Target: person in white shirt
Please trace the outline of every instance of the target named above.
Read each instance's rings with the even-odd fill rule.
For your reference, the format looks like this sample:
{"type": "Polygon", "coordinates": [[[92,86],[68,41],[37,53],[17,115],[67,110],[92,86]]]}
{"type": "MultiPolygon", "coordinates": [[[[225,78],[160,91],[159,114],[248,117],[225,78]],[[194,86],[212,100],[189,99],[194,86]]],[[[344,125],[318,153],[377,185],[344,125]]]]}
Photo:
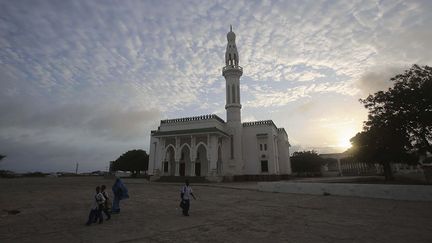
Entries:
{"type": "Polygon", "coordinates": [[[180,206],[183,210],[182,211],[184,216],[189,216],[190,202],[191,195],[193,199],[196,200],[196,198],[191,187],[190,187],[188,179],[187,181],[186,179],[185,184],[181,189],[181,201],[180,206]]]}
{"type": "Polygon", "coordinates": [[[105,202],[105,199],[101,191],[99,186],[97,186],[96,189],[96,193],[94,197],[93,204],[93,205],[90,212],[88,220],[86,224],[87,225],[89,225],[94,222],[98,222],[96,221],[99,220],[99,224],[103,223],[103,218],[102,214],[103,206],[105,202]]]}

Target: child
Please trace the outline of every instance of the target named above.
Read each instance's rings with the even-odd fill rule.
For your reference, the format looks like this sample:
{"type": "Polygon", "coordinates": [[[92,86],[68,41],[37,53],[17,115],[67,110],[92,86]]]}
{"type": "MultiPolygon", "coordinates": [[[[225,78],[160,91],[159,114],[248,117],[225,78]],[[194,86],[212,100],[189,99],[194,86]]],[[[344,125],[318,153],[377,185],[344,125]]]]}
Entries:
{"type": "Polygon", "coordinates": [[[111,217],[110,212],[110,205],[109,200],[108,193],[105,191],[106,187],[107,186],[103,185],[101,187],[101,193],[103,196],[105,200],[102,211],[104,212],[107,217],[107,219],[105,220],[110,220],[111,217]]]}
{"type": "Polygon", "coordinates": [[[91,211],[90,211],[88,220],[86,224],[87,226],[91,224],[92,222],[96,222],[99,218],[99,224],[103,223],[102,211],[104,202],[105,202],[105,198],[104,197],[100,191],[100,187],[98,185],[96,188],[96,193],[94,197],[93,204],[91,211]]]}

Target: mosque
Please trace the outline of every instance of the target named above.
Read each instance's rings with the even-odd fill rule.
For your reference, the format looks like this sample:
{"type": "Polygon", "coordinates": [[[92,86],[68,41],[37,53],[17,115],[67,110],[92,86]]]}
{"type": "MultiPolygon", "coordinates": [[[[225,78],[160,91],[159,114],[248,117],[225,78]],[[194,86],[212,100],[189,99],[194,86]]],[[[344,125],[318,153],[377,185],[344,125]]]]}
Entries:
{"type": "Polygon", "coordinates": [[[242,123],[241,117],[240,78],[243,73],[243,69],[239,64],[239,57],[235,40],[236,36],[231,27],[227,35],[227,43],[225,55],[225,65],[222,69],[222,74],[226,81],[226,121],[214,114],[190,117],[161,120],[158,129],[151,131],[149,166],[148,170],[151,175],[158,177],[168,176],[195,177],[203,177],[211,181],[220,181],[242,175],[247,176],[266,176],[291,174],[291,167],[289,153],[290,144],[287,133],[284,128],[278,128],[272,120],[255,121],[242,123]]]}

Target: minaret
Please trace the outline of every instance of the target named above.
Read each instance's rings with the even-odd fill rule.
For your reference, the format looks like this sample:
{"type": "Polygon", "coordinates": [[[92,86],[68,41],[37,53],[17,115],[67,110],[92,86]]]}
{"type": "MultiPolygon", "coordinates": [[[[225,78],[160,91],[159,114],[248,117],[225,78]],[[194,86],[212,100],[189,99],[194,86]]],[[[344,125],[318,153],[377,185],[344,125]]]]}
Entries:
{"type": "Polygon", "coordinates": [[[242,67],[239,66],[239,57],[236,46],[235,39],[236,38],[235,34],[232,30],[232,26],[230,26],[230,31],[227,35],[227,44],[225,56],[225,67],[223,67],[222,73],[226,81],[226,104],[225,108],[227,112],[227,125],[231,136],[230,139],[230,161],[229,165],[234,169],[233,173],[241,174],[243,169],[242,150],[242,132],[241,113],[240,92],[240,78],[243,72],[242,67]]]}

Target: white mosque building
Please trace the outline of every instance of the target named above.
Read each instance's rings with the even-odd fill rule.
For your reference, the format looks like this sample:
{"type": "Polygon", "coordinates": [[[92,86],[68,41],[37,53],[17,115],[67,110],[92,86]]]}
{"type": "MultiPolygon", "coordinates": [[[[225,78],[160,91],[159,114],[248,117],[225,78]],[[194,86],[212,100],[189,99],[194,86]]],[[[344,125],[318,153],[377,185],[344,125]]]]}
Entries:
{"type": "Polygon", "coordinates": [[[286,175],[291,174],[291,167],[289,153],[290,146],[287,133],[284,128],[278,128],[272,120],[255,121],[242,123],[241,117],[240,80],[243,70],[239,63],[239,57],[235,41],[236,36],[232,29],[227,34],[227,45],[225,55],[225,65],[222,69],[222,74],[226,81],[226,122],[215,114],[165,120],[161,120],[158,129],[151,131],[149,165],[148,172],[155,177],[170,176],[204,177],[211,181],[229,180],[237,176],[259,176],[286,175]]]}

